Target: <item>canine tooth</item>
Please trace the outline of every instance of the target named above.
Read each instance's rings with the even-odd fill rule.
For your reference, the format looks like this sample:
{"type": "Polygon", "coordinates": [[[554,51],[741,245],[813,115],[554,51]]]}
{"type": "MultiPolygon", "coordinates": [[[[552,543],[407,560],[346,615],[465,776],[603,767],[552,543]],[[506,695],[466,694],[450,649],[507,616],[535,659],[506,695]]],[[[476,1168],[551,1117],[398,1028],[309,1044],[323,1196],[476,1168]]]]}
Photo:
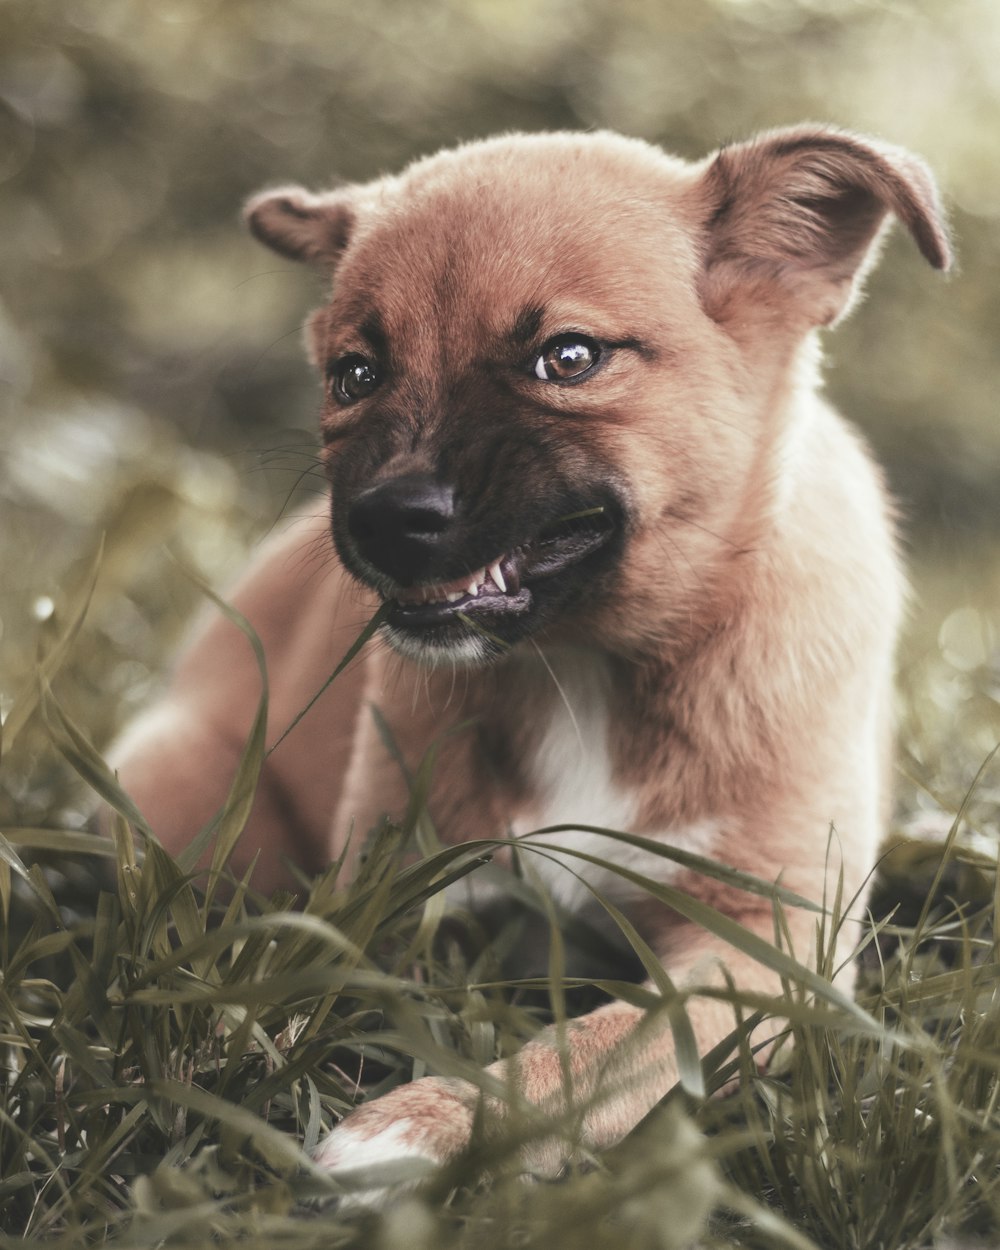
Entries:
{"type": "Polygon", "coordinates": [[[500,568],[500,560],[498,559],[492,564],[488,566],[488,572],[495,584],[502,592],[506,593],[507,587],[500,568]]]}

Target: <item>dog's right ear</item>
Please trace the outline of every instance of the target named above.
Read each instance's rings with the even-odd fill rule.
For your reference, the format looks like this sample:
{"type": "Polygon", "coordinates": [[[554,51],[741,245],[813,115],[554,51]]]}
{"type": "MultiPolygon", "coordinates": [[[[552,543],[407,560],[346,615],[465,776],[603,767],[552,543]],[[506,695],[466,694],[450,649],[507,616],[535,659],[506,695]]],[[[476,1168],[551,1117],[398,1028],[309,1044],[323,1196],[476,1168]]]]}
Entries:
{"type": "Polygon", "coordinates": [[[335,265],[348,241],[355,219],[350,189],[346,188],[323,194],[315,194],[295,185],[264,191],[249,200],[244,210],[244,216],[252,235],[282,256],[327,268],[335,265]]]}
{"type": "Polygon", "coordinates": [[[929,264],[947,270],[951,257],[947,228],[932,176],[922,161],[901,149],[830,128],[806,126],[766,133],[754,141],[722,149],[706,167],[698,187],[705,224],[703,301],[716,320],[740,323],[750,316],[772,315],[812,326],[830,324],[846,312],[876,254],[888,218],[894,216],[906,226],[929,264]]]}

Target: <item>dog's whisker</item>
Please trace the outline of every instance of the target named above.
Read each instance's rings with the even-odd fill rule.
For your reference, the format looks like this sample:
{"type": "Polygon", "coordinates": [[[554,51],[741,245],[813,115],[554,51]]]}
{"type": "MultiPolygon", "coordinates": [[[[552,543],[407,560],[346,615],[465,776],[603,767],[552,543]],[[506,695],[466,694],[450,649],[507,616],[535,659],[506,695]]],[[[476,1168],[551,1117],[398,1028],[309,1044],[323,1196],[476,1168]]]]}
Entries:
{"type": "Polygon", "coordinates": [[[252,473],[286,471],[300,471],[304,460],[309,468],[319,471],[323,470],[323,461],[317,454],[310,455],[304,451],[294,452],[287,450],[278,450],[255,456],[248,470],[252,473]]]}
{"type": "Polygon", "coordinates": [[[705,411],[700,414],[700,419],[719,426],[736,434],[748,442],[753,442],[753,435],[751,431],[735,422],[731,422],[721,418],[715,411],[705,411]]]}
{"type": "Polygon", "coordinates": [[[314,492],[304,491],[300,489],[304,480],[314,472],[313,470],[306,470],[298,473],[296,479],[288,489],[277,515],[276,520],[280,519],[287,514],[295,498],[305,494],[318,494],[323,496],[326,492],[314,492]]]}
{"type": "Polygon", "coordinates": [[[294,336],[303,337],[307,331],[309,323],[305,321],[300,323],[295,327],[276,337],[265,345],[243,375],[243,383],[248,386],[253,382],[257,369],[274,347],[294,336]]]}
{"type": "Polygon", "coordinates": [[[455,694],[457,682],[458,668],[458,664],[453,656],[451,659],[451,670],[449,687],[443,710],[446,712],[450,707],[455,694]]]}
{"type": "MultiPolygon", "coordinates": [[[[290,560],[296,569],[308,577],[329,576],[337,567],[334,551],[327,532],[323,530],[312,535],[304,541],[290,560]]],[[[278,522],[274,522],[271,527],[272,532],[278,522]]]]}
{"type": "Polygon", "coordinates": [[[554,686],[567,713],[580,749],[581,758],[586,757],[587,747],[575,712],[565,690],[544,653],[534,638],[530,638],[530,643],[544,666],[554,686]]]}
{"type": "Polygon", "coordinates": [[[752,554],[754,548],[746,546],[690,518],[686,518],[684,523],[714,539],[723,545],[731,548],[735,554],[742,555],[752,554]]]}
{"type": "MultiPolygon", "coordinates": [[[[661,534],[656,536],[655,544],[659,558],[670,572],[673,582],[680,592],[677,597],[688,598],[689,589],[686,578],[674,555],[675,544],[665,535],[661,534]]],[[[688,567],[688,571],[692,572],[698,577],[697,571],[688,559],[684,561],[688,567]]]]}

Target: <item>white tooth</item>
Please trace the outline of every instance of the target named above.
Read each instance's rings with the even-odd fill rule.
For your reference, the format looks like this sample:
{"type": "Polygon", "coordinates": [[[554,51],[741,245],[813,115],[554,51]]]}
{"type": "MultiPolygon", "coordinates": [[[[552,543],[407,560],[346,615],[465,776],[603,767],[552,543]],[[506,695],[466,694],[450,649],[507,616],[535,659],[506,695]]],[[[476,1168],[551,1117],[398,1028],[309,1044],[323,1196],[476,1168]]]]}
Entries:
{"type": "Polygon", "coordinates": [[[502,592],[506,593],[507,588],[500,567],[500,559],[488,566],[488,572],[496,585],[502,592]]]}
{"type": "Polygon", "coordinates": [[[446,593],[445,598],[449,603],[453,603],[464,597],[464,591],[455,591],[446,593]]]}
{"type": "Polygon", "coordinates": [[[467,593],[472,596],[477,596],[483,580],[483,571],[472,575],[467,587],[467,593]]]}

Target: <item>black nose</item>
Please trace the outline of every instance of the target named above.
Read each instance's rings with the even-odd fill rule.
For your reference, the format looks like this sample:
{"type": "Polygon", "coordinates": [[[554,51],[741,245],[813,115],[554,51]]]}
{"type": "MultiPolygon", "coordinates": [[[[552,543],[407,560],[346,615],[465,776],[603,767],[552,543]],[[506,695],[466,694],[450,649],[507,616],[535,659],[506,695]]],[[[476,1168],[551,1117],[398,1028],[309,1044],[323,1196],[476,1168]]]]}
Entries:
{"type": "Polygon", "coordinates": [[[349,508],[348,529],[359,552],[366,561],[404,586],[430,578],[436,557],[440,555],[455,515],[454,492],[452,486],[443,484],[430,475],[409,474],[383,482],[363,492],[349,508]]]}

